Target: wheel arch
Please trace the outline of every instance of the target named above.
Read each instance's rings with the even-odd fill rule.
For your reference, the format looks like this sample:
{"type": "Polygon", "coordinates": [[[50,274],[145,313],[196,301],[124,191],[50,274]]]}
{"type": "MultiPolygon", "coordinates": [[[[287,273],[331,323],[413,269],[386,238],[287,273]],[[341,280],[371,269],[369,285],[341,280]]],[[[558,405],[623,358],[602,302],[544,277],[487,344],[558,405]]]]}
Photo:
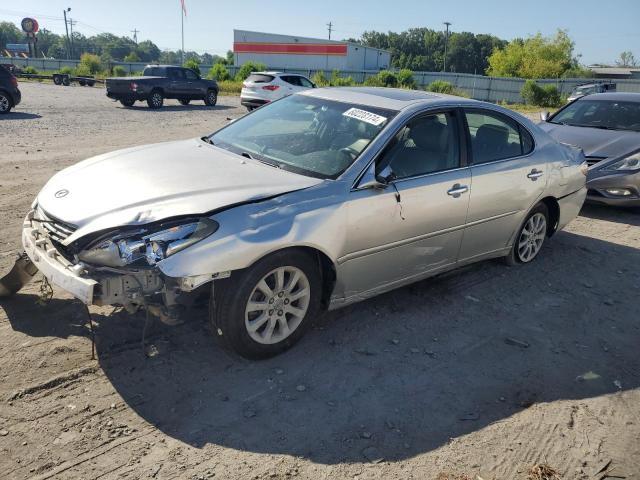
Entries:
{"type": "Polygon", "coordinates": [[[549,226],[547,230],[547,236],[550,237],[557,231],[560,218],[560,207],[558,201],[555,197],[551,196],[547,196],[540,200],[539,204],[540,203],[544,204],[547,208],[549,215],[549,226]]]}

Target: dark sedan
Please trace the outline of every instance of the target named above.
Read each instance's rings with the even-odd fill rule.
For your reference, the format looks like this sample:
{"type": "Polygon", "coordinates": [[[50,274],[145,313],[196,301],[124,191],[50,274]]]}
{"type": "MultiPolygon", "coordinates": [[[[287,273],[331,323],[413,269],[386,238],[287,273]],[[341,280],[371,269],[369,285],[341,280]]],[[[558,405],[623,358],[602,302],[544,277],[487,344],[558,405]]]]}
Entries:
{"type": "Polygon", "coordinates": [[[18,87],[18,82],[15,76],[11,73],[9,69],[1,65],[0,66],[0,114],[6,114],[10,112],[12,108],[18,105],[21,100],[21,93],[18,87]]]}
{"type": "Polygon", "coordinates": [[[589,187],[587,198],[588,202],[619,206],[640,206],[640,93],[602,93],[583,97],[569,104],[551,116],[542,113],[540,127],[560,142],[577,146],[583,148],[589,167],[587,186],[589,187]]]}

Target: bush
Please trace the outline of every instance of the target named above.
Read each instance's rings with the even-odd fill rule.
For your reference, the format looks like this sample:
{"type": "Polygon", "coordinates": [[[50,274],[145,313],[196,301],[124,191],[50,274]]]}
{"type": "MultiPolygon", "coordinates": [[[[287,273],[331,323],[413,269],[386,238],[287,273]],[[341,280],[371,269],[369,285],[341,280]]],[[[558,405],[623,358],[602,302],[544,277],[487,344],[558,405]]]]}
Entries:
{"type": "Polygon", "coordinates": [[[557,107],[561,105],[562,101],[560,93],[555,85],[546,85],[543,87],[539,86],[534,80],[527,80],[521,90],[521,94],[526,104],[542,107],[557,107]]]}
{"type": "Polygon", "coordinates": [[[413,76],[413,72],[408,69],[403,69],[398,72],[397,77],[397,81],[399,85],[404,88],[412,89],[416,87],[416,82],[413,76]]]}
{"type": "Polygon", "coordinates": [[[230,80],[230,76],[229,72],[223,63],[217,63],[212,66],[207,75],[207,78],[218,81],[218,82],[230,80]]]}
{"type": "Polygon", "coordinates": [[[398,79],[394,73],[390,71],[383,70],[377,75],[382,86],[387,87],[396,87],[398,84],[398,79]]]}
{"type": "Polygon", "coordinates": [[[78,76],[84,77],[91,76],[92,74],[89,66],[81,63],[76,68],[74,72],[75,75],[78,76]]]}
{"type": "Polygon", "coordinates": [[[241,93],[242,86],[242,82],[234,80],[226,80],[218,82],[219,92],[220,94],[237,95],[241,93]]]}
{"type": "Polygon", "coordinates": [[[122,77],[126,76],[127,73],[124,67],[117,65],[112,68],[112,74],[117,77],[122,77]]]}
{"type": "Polygon", "coordinates": [[[325,87],[330,85],[330,83],[323,71],[319,71],[315,73],[311,79],[314,84],[315,84],[319,87],[325,87]]]}
{"type": "Polygon", "coordinates": [[[94,75],[98,73],[102,70],[102,65],[100,59],[97,55],[87,53],[81,54],[80,63],[76,70],[76,74],[81,75],[94,75]],[[82,71],[84,73],[78,73],[78,71],[82,71]]]}
{"type": "Polygon", "coordinates": [[[236,81],[242,82],[253,72],[266,70],[266,65],[262,63],[250,62],[245,62],[239,70],[235,77],[236,81]]]}
{"type": "Polygon", "coordinates": [[[351,76],[347,77],[341,77],[339,70],[333,70],[331,78],[329,82],[330,86],[340,87],[349,86],[353,86],[355,83],[351,76]]]}
{"type": "Polygon", "coordinates": [[[38,72],[35,68],[31,66],[27,66],[22,69],[22,73],[25,74],[38,74],[38,72]]]}
{"type": "Polygon", "coordinates": [[[448,94],[452,94],[456,91],[454,85],[449,82],[440,80],[437,80],[430,83],[427,87],[427,91],[437,93],[448,94]]]}
{"type": "Polygon", "coordinates": [[[74,69],[68,66],[63,66],[65,67],[60,68],[59,73],[63,74],[72,75],[74,74],[74,69]]]}
{"type": "Polygon", "coordinates": [[[129,62],[133,63],[140,62],[141,60],[138,54],[134,51],[132,51],[124,57],[124,62],[129,62]]]}
{"type": "Polygon", "coordinates": [[[191,58],[191,59],[186,60],[183,65],[183,67],[187,68],[192,70],[200,76],[201,75],[200,68],[200,62],[196,59],[195,58],[191,58]]]}

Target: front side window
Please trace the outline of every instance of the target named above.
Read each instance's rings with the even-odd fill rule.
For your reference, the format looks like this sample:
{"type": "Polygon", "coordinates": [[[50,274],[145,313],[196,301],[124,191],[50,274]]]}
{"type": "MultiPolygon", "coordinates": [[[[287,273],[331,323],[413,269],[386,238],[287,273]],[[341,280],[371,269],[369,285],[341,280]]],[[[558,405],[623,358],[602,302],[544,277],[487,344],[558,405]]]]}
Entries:
{"type": "Polygon", "coordinates": [[[336,178],[354,162],[361,153],[397,113],[396,111],[299,95],[293,95],[261,107],[251,114],[241,118],[209,137],[214,145],[255,159],[276,167],[302,174],[322,178],[336,178]]]}
{"type": "Polygon", "coordinates": [[[381,161],[378,166],[378,171],[383,168],[390,167],[395,178],[402,179],[456,168],[460,165],[459,152],[459,139],[455,117],[450,113],[438,113],[420,117],[411,121],[401,129],[385,150],[381,161]]]}
{"type": "Polygon", "coordinates": [[[473,164],[484,163],[516,157],[528,154],[533,150],[533,140],[528,132],[511,119],[498,113],[481,110],[465,111],[471,145],[473,164]]]}
{"type": "Polygon", "coordinates": [[[640,131],[640,102],[605,100],[595,100],[581,99],[565,107],[549,119],[549,122],[580,127],[586,127],[615,130],[623,130],[640,131]]]}
{"type": "Polygon", "coordinates": [[[304,77],[299,77],[300,82],[303,87],[309,88],[313,88],[314,85],[313,84],[311,81],[304,77]]]}
{"type": "Polygon", "coordinates": [[[185,79],[185,75],[183,70],[173,68],[175,69],[169,69],[168,72],[168,77],[173,80],[183,80],[185,79]]]}
{"type": "Polygon", "coordinates": [[[191,70],[185,70],[186,79],[189,80],[196,80],[199,78],[196,73],[191,70]]]}

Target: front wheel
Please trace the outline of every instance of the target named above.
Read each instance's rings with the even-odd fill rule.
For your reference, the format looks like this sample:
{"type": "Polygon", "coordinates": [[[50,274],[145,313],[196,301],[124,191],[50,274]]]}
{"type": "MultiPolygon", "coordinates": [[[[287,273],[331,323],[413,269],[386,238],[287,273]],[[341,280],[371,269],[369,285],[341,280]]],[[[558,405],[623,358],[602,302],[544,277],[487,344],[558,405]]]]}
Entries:
{"type": "Polygon", "coordinates": [[[148,98],[147,101],[148,107],[154,109],[158,109],[162,107],[163,105],[164,98],[161,92],[159,91],[153,91],[148,98]]]}
{"type": "Polygon", "coordinates": [[[217,102],[217,92],[214,90],[209,90],[206,95],[204,99],[205,104],[208,106],[215,106],[217,102]]]}
{"type": "Polygon", "coordinates": [[[321,280],[317,264],[312,256],[300,251],[282,251],[271,255],[261,260],[246,270],[236,272],[227,280],[214,282],[210,316],[215,333],[223,343],[245,358],[254,359],[266,358],[279,354],[297,342],[309,327],[319,308],[320,302],[321,280]]]}
{"type": "Polygon", "coordinates": [[[12,105],[10,100],[8,96],[0,91],[0,114],[7,114],[11,111],[12,105]]]}
{"type": "Polygon", "coordinates": [[[531,210],[519,230],[515,238],[514,243],[510,252],[506,259],[507,264],[514,265],[528,263],[534,260],[538,255],[541,250],[548,233],[549,217],[548,209],[544,203],[539,203],[531,210]]]}

